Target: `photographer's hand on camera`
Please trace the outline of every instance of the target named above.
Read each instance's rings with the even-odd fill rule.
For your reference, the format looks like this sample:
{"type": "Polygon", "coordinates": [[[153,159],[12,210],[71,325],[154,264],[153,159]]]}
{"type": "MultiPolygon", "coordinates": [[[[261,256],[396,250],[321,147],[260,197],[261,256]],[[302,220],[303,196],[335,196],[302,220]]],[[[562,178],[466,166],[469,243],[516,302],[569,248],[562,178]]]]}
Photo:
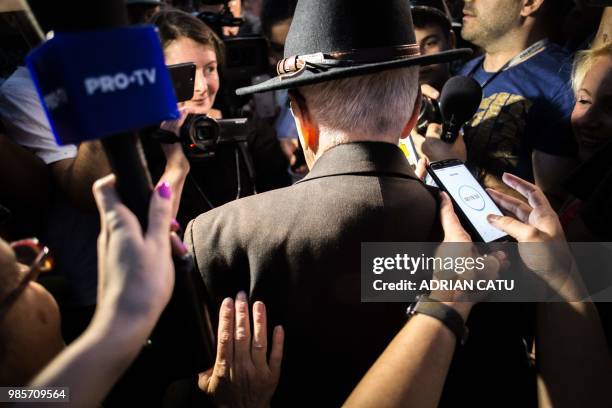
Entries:
{"type": "Polygon", "coordinates": [[[420,155],[428,158],[430,162],[451,159],[458,159],[465,162],[467,158],[467,152],[462,133],[452,145],[441,140],[443,128],[441,123],[442,119],[438,102],[441,95],[439,91],[427,84],[421,84],[421,96],[423,103],[421,109],[421,113],[417,127],[412,131],[412,137],[415,147],[420,155]],[[423,130],[426,126],[425,134],[423,134],[423,130]]]}
{"type": "Polygon", "coordinates": [[[171,132],[177,136],[177,143],[180,137],[181,128],[185,122],[189,114],[195,114],[192,108],[186,107],[180,107],[179,110],[180,115],[178,119],[165,121],[161,123],[160,128],[161,129],[166,131],[171,132]]]}
{"type": "Polygon", "coordinates": [[[172,213],[174,218],[177,215],[183,188],[186,178],[190,170],[190,165],[188,160],[183,151],[183,147],[179,140],[180,134],[180,130],[188,115],[192,113],[191,109],[187,107],[183,107],[179,109],[180,115],[178,119],[170,121],[165,121],[160,125],[160,129],[173,133],[176,137],[176,142],[172,143],[161,143],[162,150],[166,159],[166,164],[162,180],[166,180],[172,187],[172,213]]]}
{"type": "Polygon", "coordinates": [[[456,141],[452,145],[441,140],[443,129],[442,124],[430,123],[424,136],[417,133],[413,139],[416,149],[421,156],[427,157],[430,162],[451,159],[458,159],[465,162],[467,158],[467,153],[466,146],[464,141],[463,134],[460,134],[456,141]]]}
{"type": "Polygon", "coordinates": [[[421,87],[421,91],[422,95],[431,99],[434,100],[438,101],[440,97],[440,92],[430,85],[428,84],[422,84],[421,87]]]}

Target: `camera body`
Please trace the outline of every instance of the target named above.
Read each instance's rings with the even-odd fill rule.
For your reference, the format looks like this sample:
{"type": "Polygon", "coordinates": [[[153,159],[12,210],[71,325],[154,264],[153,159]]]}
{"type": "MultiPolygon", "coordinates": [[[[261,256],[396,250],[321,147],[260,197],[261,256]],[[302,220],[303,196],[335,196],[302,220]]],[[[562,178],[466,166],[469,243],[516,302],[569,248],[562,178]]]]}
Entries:
{"type": "Polygon", "coordinates": [[[248,103],[251,97],[237,96],[234,91],[241,87],[253,85],[253,78],[268,73],[269,68],[268,61],[268,45],[266,39],[259,35],[239,33],[238,36],[224,36],[223,27],[243,27],[246,19],[234,16],[227,5],[227,1],[209,0],[203,4],[225,5],[219,12],[201,12],[196,16],[212,29],[222,40],[225,46],[225,63],[220,68],[220,74],[224,85],[219,94],[217,102],[224,112],[235,117],[241,116],[242,107],[248,103]]]}
{"type": "Polygon", "coordinates": [[[225,6],[222,11],[218,13],[208,12],[202,12],[197,15],[198,18],[206,24],[216,33],[222,38],[222,27],[226,26],[229,27],[240,27],[244,22],[243,18],[235,17],[230,10],[225,6]]]}
{"type": "Polygon", "coordinates": [[[210,157],[214,157],[218,146],[222,144],[247,144],[247,139],[250,127],[247,118],[216,120],[205,115],[189,115],[180,130],[179,138],[189,159],[205,159],[210,157]]]}
{"type": "Polygon", "coordinates": [[[421,106],[416,129],[419,134],[424,135],[426,134],[428,126],[432,123],[436,123],[440,124],[444,123],[439,102],[435,100],[423,95],[421,101],[421,106]]]}

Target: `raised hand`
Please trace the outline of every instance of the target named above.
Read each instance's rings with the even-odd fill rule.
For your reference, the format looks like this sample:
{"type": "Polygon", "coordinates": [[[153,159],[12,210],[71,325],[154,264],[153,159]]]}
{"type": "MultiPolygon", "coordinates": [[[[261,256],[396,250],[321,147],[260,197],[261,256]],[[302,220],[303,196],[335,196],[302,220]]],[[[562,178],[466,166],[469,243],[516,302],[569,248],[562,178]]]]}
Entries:
{"type": "Polygon", "coordinates": [[[487,190],[496,203],[510,215],[506,216],[489,215],[488,219],[491,224],[516,239],[519,243],[519,253],[526,266],[541,278],[555,291],[565,297],[570,297],[574,300],[578,300],[583,295],[579,278],[575,270],[575,265],[567,244],[563,230],[558,217],[541,189],[535,185],[516,176],[506,173],[502,178],[504,183],[527,199],[527,203],[511,196],[491,189],[487,190]],[[569,281],[570,285],[566,286],[569,281]]]}
{"type": "Polygon", "coordinates": [[[253,304],[253,336],[251,330],[247,298],[245,292],[240,292],[234,300],[227,298],[222,303],[219,314],[217,353],[214,367],[199,375],[199,388],[212,397],[219,406],[228,407],[253,408],[268,407],[279,380],[283,352],[284,332],[281,326],[275,327],[272,338],[272,345],[269,360],[267,356],[268,345],[267,338],[267,318],[265,304],[258,301],[253,304]]]}

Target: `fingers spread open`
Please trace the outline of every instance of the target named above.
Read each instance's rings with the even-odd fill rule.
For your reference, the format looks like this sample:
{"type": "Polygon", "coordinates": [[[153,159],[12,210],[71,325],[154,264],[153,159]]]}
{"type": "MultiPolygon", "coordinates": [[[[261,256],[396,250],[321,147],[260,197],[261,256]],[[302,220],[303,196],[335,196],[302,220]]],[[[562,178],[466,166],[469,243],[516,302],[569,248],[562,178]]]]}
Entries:
{"type": "Polygon", "coordinates": [[[533,209],[528,205],[522,201],[514,197],[508,195],[504,193],[499,192],[492,189],[487,189],[487,191],[490,195],[493,200],[503,209],[507,211],[523,222],[528,222],[529,217],[533,209]]]}
{"type": "Polygon", "coordinates": [[[251,361],[251,352],[250,354],[251,338],[249,312],[247,297],[245,292],[241,291],[236,297],[235,306],[236,311],[235,316],[235,329],[234,334],[235,344],[234,349],[236,362],[239,364],[251,361]]]}
{"type": "Polygon", "coordinates": [[[254,364],[258,368],[263,368],[267,366],[267,324],[266,309],[263,302],[258,301],[253,304],[253,319],[254,331],[251,352],[254,364]]]}
{"type": "Polygon", "coordinates": [[[225,378],[229,378],[230,374],[230,369],[233,363],[234,339],[234,319],[235,321],[234,303],[231,298],[226,298],[221,305],[219,320],[217,340],[217,353],[214,371],[216,376],[225,378]]]}

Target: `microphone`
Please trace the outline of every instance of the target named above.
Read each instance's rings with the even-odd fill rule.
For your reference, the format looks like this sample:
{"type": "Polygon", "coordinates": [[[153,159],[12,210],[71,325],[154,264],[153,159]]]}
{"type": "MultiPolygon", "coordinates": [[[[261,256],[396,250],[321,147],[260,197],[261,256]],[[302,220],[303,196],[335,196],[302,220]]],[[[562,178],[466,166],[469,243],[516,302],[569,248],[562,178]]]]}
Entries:
{"type": "Polygon", "coordinates": [[[441,91],[440,104],[441,113],[443,118],[443,132],[441,138],[444,142],[451,143],[455,142],[463,125],[473,117],[479,108],[483,96],[482,90],[478,82],[469,77],[461,76],[455,76],[448,80],[441,91]]]}
{"type": "Polygon", "coordinates": [[[87,2],[88,12],[78,18],[62,11],[62,6],[69,9],[77,1],[63,0],[50,10],[40,9],[53,25],[55,36],[36,48],[25,58],[58,144],[78,144],[87,140],[100,139],[113,172],[117,177],[117,189],[122,200],[137,217],[144,232],[147,226],[150,198],[153,187],[136,130],[169,119],[178,117],[177,103],[157,33],[151,26],[128,27],[127,13],[124,0],[91,0],[87,2]],[[76,55],[80,58],[69,58],[76,55]]]}
{"type": "MultiPolygon", "coordinates": [[[[51,16],[58,19],[55,36],[30,53],[26,61],[46,110],[56,138],[61,144],[73,143],[77,144],[85,140],[100,139],[117,180],[117,190],[123,202],[137,217],[144,233],[147,227],[150,199],[153,187],[137,130],[165,120],[179,118],[177,103],[170,76],[167,70],[158,36],[152,26],[129,26],[124,0],[88,0],[87,5],[88,10],[77,18],[64,11],[77,6],[77,0],[61,0],[50,10],[51,16]]],[[[192,373],[204,370],[214,362],[214,345],[207,324],[203,284],[198,274],[193,269],[193,259],[175,259],[175,281],[173,295],[151,336],[153,349],[146,358],[170,368],[163,376],[169,380],[184,378],[192,373]]]]}

